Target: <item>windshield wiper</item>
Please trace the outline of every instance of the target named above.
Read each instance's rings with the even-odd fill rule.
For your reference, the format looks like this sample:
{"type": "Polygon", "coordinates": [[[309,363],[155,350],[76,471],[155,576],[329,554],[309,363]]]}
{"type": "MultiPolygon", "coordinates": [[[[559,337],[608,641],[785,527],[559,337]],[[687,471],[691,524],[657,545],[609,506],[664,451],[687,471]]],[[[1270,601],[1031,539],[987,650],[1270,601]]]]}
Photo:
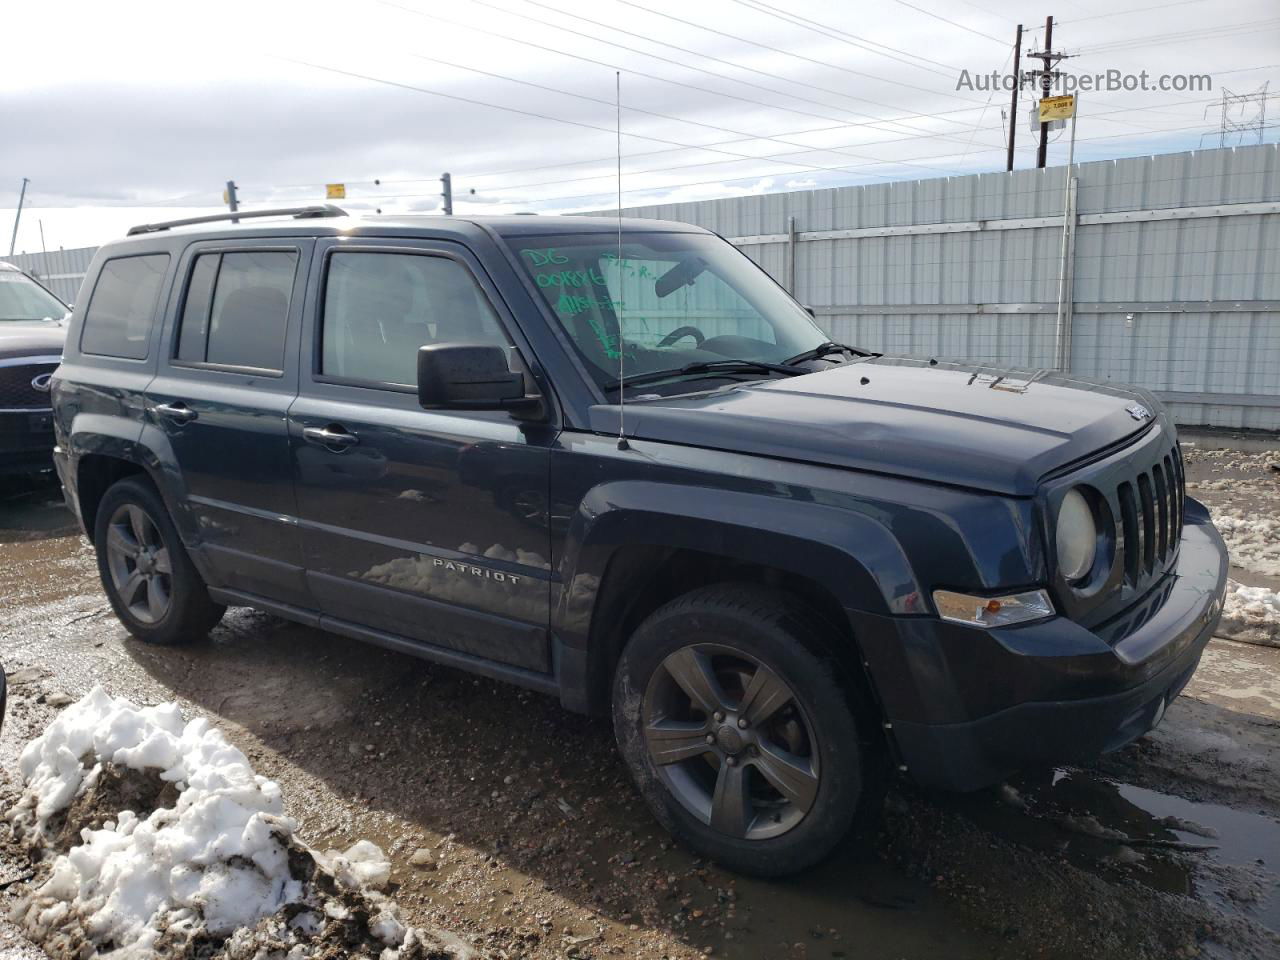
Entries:
{"type": "Polygon", "coordinates": [[[689,375],[723,373],[777,372],[791,377],[805,373],[791,366],[763,361],[739,359],[726,359],[711,361],[699,361],[690,363],[678,368],[633,374],[603,385],[609,390],[689,375]]]}
{"type": "Polygon", "coordinates": [[[818,359],[833,353],[851,353],[856,356],[867,357],[876,357],[882,355],[864,349],[831,341],[825,341],[814,348],[787,359],[784,363],[791,366],[811,360],[818,359]]]}

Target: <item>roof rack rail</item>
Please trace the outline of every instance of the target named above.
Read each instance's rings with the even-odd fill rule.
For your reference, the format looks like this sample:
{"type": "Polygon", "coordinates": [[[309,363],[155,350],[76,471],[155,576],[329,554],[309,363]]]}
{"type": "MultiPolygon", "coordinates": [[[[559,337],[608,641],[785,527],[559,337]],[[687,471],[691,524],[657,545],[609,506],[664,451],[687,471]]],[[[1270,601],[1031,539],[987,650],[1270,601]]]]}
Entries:
{"type": "Polygon", "coordinates": [[[275,208],[266,210],[228,212],[227,213],[137,225],[129,228],[126,235],[131,236],[163,231],[175,227],[242,219],[290,216],[299,219],[335,217],[343,217],[348,215],[346,211],[335,205],[327,204],[296,207],[275,208]]]}

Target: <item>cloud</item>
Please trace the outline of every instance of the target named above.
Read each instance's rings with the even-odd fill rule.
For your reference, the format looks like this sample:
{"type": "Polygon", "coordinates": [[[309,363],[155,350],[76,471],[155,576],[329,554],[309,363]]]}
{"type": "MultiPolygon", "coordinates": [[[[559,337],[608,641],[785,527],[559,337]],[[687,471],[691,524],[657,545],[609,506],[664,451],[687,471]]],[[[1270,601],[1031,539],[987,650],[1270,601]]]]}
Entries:
{"type": "MultiPolygon", "coordinates": [[[[614,66],[622,67],[624,206],[1003,169],[1003,93],[998,100],[954,88],[961,67],[974,73],[998,70],[1009,49],[997,43],[1025,13],[1013,0],[988,0],[992,14],[968,7],[953,16],[990,39],[898,7],[854,8],[799,0],[785,10],[825,26],[812,30],[726,0],[707,0],[679,15],[710,30],[679,24],[654,12],[577,0],[548,0],[563,17],[514,0],[492,0],[509,14],[466,0],[447,6],[402,0],[425,17],[381,5],[318,0],[225,0],[215,27],[202,6],[135,0],[126,18],[111,5],[69,0],[56,5],[22,4],[5,13],[8,35],[59,38],[56,58],[43,43],[11,43],[0,93],[5,181],[0,183],[0,210],[15,206],[20,176],[32,178],[27,201],[32,207],[106,210],[101,216],[52,216],[70,245],[108,239],[93,232],[126,208],[142,208],[142,220],[164,207],[217,209],[226,180],[235,180],[245,207],[323,202],[325,182],[344,182],[352,208],[423,213],[438,209],[441,171],[453,173],[456,210],[482,211],[598,209],[611,205],[615,164],[614,66]],[[909,53],[868,52],[866,37],[909,53]],[[341,75],[297,61],[380,79],[341,75]],[[220,25],[235,25],[234,44],[220,25]]],[[[1149,20],[1121,16],[1074,21],[1067,15],[1054,36],[1092,69],[1211,72],[1218,88],[1252,89],[1277,71],[1227,73],[1243,65],[1271,63],[1275,32],[1090,54],[1089,45],[1143,34],[1149,20]]],[[[1082,98],[1079,159],[1194,147],[1213,122],[1203,112],[1212,94],[1091,94],[1082,98]]],[[[1208,7],[1184,3],[1161,14],[1161,31],[1196,28],[1208,7]]],[[[1269,17],[1269,0],[1235,0],[1232,22],[1269,17]]],[[[24,215],[18,246],[38,250],[37,224],[24,215]]],[[[1031,139],[1021,126],[1019,166],[1028,166],[1031,139]]]]}

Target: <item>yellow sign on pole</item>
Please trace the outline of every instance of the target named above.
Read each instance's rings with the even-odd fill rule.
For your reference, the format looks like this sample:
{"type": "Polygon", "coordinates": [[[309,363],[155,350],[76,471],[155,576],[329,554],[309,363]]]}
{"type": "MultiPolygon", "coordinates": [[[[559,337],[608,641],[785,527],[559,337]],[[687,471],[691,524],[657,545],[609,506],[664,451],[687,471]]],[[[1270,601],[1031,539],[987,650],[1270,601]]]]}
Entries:
{"type": "Polygon", "coordinates": [[[1065,120],[1073,117],[1075,110],[1075,95],[1065,95],[1044,98],[1039,101],[1039,119],[1041,123],[1045,123],[1058,120],[1065,120]]]}
{"type": "Polygon", "coordinates": [[[345,199],[346,195],[345,190],[345,184],[339,183],[326,184],[326,199],[345,199]]]}

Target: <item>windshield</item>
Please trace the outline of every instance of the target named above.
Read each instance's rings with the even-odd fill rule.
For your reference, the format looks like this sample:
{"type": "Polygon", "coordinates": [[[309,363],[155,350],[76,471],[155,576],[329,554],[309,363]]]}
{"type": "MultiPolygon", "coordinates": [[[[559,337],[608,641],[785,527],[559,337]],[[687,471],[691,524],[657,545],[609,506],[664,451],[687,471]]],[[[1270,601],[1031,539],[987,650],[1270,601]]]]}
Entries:
{"type": "MultiPolygon", "coordinates": [[[[721,238],[703,234],[671,233],[623,233],[621,252],[615,235],[597,233],[516,238],[508,241],[602,389],[617,388],[620,358],[628,379],[660,371],[677,372],[688,364],[733,360],[779,364],[828,340],[809,315],[761,270],[721,238]]],[[[742,375],[771,376],[767,370],[747,371],[742,375]]]]}
{"type": "Polygon", "coordinates": [[[0,270],[0,321],[59,320],[68,312],[65,305],[41,286],[20,272],[0,270]]]}

